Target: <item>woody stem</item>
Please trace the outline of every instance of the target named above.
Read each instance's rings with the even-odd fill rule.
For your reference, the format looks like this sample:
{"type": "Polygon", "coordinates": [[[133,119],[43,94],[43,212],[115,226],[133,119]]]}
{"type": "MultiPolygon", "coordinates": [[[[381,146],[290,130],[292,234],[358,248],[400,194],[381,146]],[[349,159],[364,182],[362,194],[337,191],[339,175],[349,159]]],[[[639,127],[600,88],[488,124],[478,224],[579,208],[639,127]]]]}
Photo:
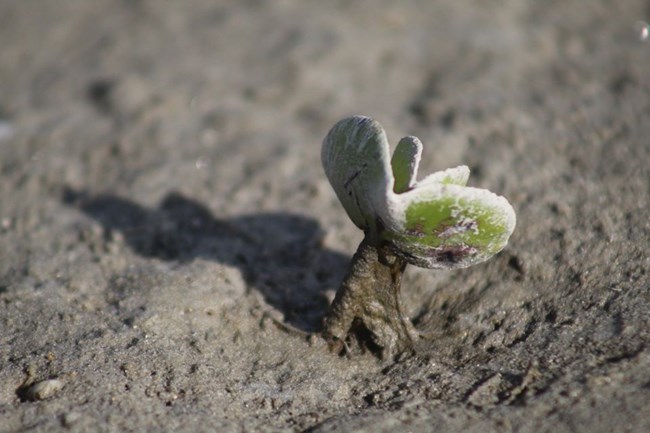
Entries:
{"type": "Polygon", "coordinates": [[[357,345],[371,350],[384,359],[390,359],[399,354],[412,351],[417,333],[411,322],[404,313],[399,298],[401,279],[407,263],[393,252],[387,244],[373,241],[366,236],[353,257],[347,274],[342,282],[328,313],[325,318],[323,335],[328,341],[333,351],[344,353],[350,345],[357,345]]]}

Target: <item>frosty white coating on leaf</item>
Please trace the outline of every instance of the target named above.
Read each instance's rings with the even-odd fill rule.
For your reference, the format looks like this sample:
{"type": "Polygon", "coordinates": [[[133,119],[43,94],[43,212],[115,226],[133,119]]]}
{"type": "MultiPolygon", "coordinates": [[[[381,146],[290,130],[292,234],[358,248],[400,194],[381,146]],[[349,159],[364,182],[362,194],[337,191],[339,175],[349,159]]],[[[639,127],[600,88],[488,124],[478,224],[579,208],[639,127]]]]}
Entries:
{"type": "Polygon", "coordinates": [[[452,184],[463,186],[467,185],[470,173],[469,167],[462,165],[457,167],[447,169],[443,171],[436,172],[424,178],[422,181],[418,182],[419,187],[429,184],[435,183],[452,184]]]}
{"type": "Polygon", "coordinates": [[[486,190],[451,184],[432,183],[422,186],[417,185],[414,189],[397,197],[405,214],[396,216],[403,222],[400,230],[382,232],[382,237],[393,244],[397,253],[401,255],[409,262],[420,267],[448,269],[466,267],[486,260],[503,249],[515,225],[515,213],[507,200],[486,190]]]}
{"type": "Polygon", "coordinates": [[[392,191],[394,182],[389,163],[389,149],[386,134],[379,123],[367,117],[357,116],[341,120],[330,130],[323,143],[321,155],[324,170],[340,201],[351,219],[363,231],[376,228],[376,216],[383,212],[375,206],[385,207],[387,191],[392,191]]]}
{"type": "Polygon", "coordinates": [[[323,143],[322,158],[325,171],[337,195],[353,222],[367,233],[375,232],[376,237],[390,243],[396,253],[410,263],[421,267],[450,269],[470,266],[486,260],[504,248],[516,224],[516,217],[513,209],[506,199],[489,191],[465,186],[469,176],[469,167],[460,166],[431,174],[418,183],[416,177],[423,144],[415,137],[404,137],[399,143],[389,164],[389,146],[385,132],[379,123],[367,117],[356,116],[341,120],[331,130],[323,143]]]}

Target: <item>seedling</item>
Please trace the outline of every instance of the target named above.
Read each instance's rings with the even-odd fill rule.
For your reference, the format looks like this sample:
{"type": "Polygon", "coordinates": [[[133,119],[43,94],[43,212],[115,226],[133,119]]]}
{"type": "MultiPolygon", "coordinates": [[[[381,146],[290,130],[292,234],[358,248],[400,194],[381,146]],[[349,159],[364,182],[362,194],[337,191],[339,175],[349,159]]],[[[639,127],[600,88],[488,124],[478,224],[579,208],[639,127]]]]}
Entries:
{"type": "Polygon", "coordinates": [[[323,334],[334,351],[341,353],[349,351],[351,343],[371,349],[383,358],[388,359],[400,354],[412,351],[420,335],[404,313],[399,300],[400,282],[407,264],[425,268],[449,269],[462,268],[487,260],[504,248],[515,226],[515,212],[507,200],[486,190],[465,186],[469,176],[469,167],[460,166],[431,174],[420,181],[416,180],[423,145],[418,138],[410,136],[401,138],[390,160],[387,135],[379,123],[367,117],[356,116],[341,120],[330,130],[323,143],[322,161],[325,172],[337,196],[354,224],[364,231],[365,236],[353,258],[324,322],[323,334]]]}

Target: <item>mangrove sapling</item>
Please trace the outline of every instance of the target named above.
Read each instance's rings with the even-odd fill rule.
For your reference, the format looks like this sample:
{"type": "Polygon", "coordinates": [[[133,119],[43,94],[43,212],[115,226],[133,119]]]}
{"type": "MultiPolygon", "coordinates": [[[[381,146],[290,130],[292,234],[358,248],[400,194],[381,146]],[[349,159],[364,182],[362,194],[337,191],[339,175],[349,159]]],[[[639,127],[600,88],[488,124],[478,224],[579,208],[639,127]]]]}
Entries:
{"type": "Polygon", "coordinates": [[[349,345],[354,344],[371,349],[384,359],[412,351],[419,334],[403,310],[399,296],[401,279],[407,264],[427,268],[450,269],[467,267],[486,260],[504,248],[515,226],[515,212],[506,199],[485,190],[466,186],[470,171],[465,165],[434,173],[419,181],[415,180],[423,146],[417,137],[405,137],[400,140],[390,160],[387,136],[379,123],[367,117],[355,116],[340,121],[330,130],[323,143],[321,156],[325,172],[337,196],[354,224],[364,231],[365,236],[353,258],[324,322],[324,335],[333,350],[342,353],[349,350],[349,345]]]}

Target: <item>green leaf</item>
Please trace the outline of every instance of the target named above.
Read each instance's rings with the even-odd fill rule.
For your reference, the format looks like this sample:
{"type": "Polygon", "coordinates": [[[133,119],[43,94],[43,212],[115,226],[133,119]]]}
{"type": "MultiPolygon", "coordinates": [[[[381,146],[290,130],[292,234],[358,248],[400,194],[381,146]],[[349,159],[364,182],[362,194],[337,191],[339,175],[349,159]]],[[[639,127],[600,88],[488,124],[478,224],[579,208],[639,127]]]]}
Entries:
{"type": "Polygon", "coordinates": [[[386,134],[379,123],[367,117],[355,116],[340,121],[330,130],[323,143],[321,158],[325,172],[336,194],[350,218],[362,230],[375,230],[377,223],[377,215],[385,212],[388,191],[392,191],[394,182],[389,163],[389,148],[386,134]]]}
{"type": "Polygon", "coordinates": [[[422,186],[433,183],[452,184],[463,186],[466,186],[470,173],[469,167],[462,165],[456,167],[436,172],[424,178],[422,181],[418,182],[418,186],[422,186]]]}
{"type": "Polygon", "coordinates": [[[331,129],[324,141],[321,155],[324,169],[339,199],[352,221],[376,242],[388,241],[394,250],[409,262],[420,267],[449,269],[469,266],[486,260],[504,248],[515,226],[516,220],[514,211],[506,199],[483,189],[466,187],[470,170],[464,165],[435,173],[416,183],[416,177],[423,145],[414,136],[401,139],[390,162],[389,147],[385,132],[379,123],[367,117],[355,116],[340,121],[331,129]]]}
{"type": "Polygon", "coordinates": [[[486,260],[504,248],[514,228],[516,219],[514,211],[505,198],[496,195],[486,190],[450,184],[439,184],[431,183],[397,196],[402,219],[399,230],[394,229],[398,224],[391,224],[393,230],[386,230],[381,236],[392,243],[396,251],[411,263],[420,267],[449,269],[466,267],[486,260]]]}
{"type": "Polygon", "coordinates": [[[415,185],[417,173],[422,151],[422,144],[417,137],[408,136],[401,139],[396,147],[391,160],[391,165],[393,174],[395,181],[393,189],[395,193],[401,193],[409,190],[415,185]]]}

